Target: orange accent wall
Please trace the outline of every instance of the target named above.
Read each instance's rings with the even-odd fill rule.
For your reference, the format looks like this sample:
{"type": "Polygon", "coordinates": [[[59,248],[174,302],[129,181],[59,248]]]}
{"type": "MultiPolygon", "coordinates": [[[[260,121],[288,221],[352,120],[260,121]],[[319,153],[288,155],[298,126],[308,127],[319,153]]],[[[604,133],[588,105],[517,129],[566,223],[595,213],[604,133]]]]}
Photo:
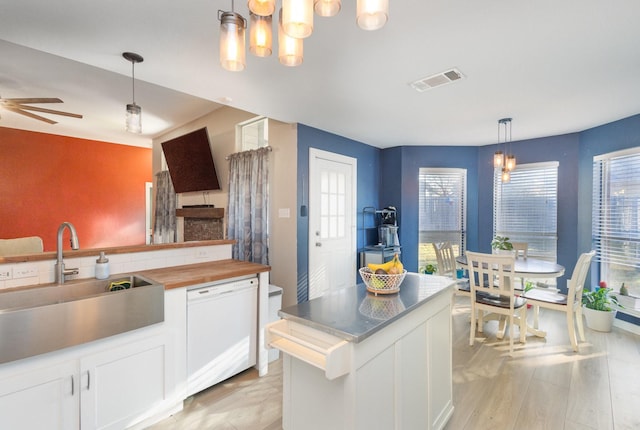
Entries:
{"type": "MultiPolygon", "coordinates": [[[[81,248],[92,248],[145,244],[145,182],[152,182],[152,150],[150,149],[0,127],[0,238],[11,238],[36,235],[43,239],[45,251],[55,251],[57,229],[62,222],[69,221],[76,227],[81,248]]],[[[68,231],[64,233],[64,249],[69,249],[68,231]]]]}

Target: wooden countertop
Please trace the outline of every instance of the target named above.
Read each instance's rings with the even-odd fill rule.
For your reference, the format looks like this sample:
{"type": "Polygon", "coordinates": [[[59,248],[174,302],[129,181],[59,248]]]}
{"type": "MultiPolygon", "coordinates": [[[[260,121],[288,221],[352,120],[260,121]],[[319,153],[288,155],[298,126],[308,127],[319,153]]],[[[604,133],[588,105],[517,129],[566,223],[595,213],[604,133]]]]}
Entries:
{"type": "Polygon", "coordinates": [[[236,277],[271,271],[270,266],[249,262],[230,259],[211,262],[194,264],[139,271],[134,272],[147,277],[164,285],[165,290],[221,280],[236,277]]]}

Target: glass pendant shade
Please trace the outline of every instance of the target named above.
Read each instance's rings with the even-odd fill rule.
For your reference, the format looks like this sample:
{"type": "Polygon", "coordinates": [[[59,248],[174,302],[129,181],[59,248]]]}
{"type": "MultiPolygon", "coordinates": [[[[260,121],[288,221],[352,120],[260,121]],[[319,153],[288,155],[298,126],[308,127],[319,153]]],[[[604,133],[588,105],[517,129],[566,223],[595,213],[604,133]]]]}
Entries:
{"type": "Polygon", "coordinates": [[[501,181],[504,183],[508,183],[510,180],[510,172],[505,168],[502,169],[501,181]]]}
{"type": "Polygon", "coordinates": [[[275,10],[275,6],[276,0],[248,0],[248,6],[249,10],[255,14],[261,16],[268,16],[273,15],[275,10]]]}
{"type": "Polygon", "coordinates": [[[142,130],[141,123],[141,107],[135,104],[135,101],[134,103],[126,105],[126,131],[134,133],[140,134],[142,130]]]}
{"type": "Polygon", "coordinates": [[[278,31],[278,42],[279,52],[278,57],[281,64],[292,67],[301,65],[303,61],[303,39],[295,38],[288,36],[284,31],[282,24],[282,18],[283,12],[280,8],[278,31]]]}
{"type": "Polygon", "coordinates": [[[310,36],[313,30],[313,0],[282,0],[282,26],[284,31],[288,36],[301,39],[310,36]]]}
{"type": "Polygon", "coordinates": [[[251,13],[250,16],[250,34],[249,38],[250,52],[259,57],[266,57],[272,55],[272,16],[262,16],[251,13]]]}
{"type": "Polygon", "coordinates": [[[337,15],[341,9],[341,0],[314,0],[314,9],[316,14],[323,17],[331,17],[337,15]]]}
{"type": "Polygon", "coordinates": [[[246,21],[242,16],[234,12],[222,12],[220,16],[220,62],[223,68],[230,71],[242,71],[245,67],[246,63],[245,48],[245,35],[246,21]]]}
{"type": "Polygon", "coordinates": [[[495,168],[498,168],[503,166],[504,159],[504,155],[502,151],[496,151],[494,154],[493,164],[495,168]]]}
{"type": "Polygon", "coordinates": [[[388,19],[388,0],[357,0],[357,24],[361,29],[368,30],[377,30],[384,26],[388,19]]]}
{"type": "Polygon", "coordinates": [[[505,161],[505,168],[510,171],[514,170],[516,166],[516,159],[515,155],[511,154],[509,155],[507,155],[505,161]]]}

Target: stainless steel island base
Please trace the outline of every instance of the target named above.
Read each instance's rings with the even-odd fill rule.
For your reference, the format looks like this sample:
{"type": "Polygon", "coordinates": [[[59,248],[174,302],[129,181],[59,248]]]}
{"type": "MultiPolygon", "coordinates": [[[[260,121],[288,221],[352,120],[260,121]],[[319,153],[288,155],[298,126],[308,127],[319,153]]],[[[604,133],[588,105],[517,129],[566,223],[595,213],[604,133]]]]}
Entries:
{"type": "Polygon", "coordinates": [[[361,284],[281,311],[282,320],[271,324],[267,330],[267,344],[283,351],[283,426],[284,430],[343,429],[442,429],[453,413],[452,392],[452,350],[451,325],[452,283],[447,278],[409,273],[402,284],[400,293],[389,297],[375,296],[367,292],[361,284]]]}

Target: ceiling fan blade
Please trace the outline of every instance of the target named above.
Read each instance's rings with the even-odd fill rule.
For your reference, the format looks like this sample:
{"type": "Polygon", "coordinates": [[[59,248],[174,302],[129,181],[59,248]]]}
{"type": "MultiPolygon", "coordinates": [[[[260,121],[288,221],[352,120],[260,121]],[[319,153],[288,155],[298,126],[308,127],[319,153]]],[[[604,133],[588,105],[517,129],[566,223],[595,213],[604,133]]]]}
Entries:
{"type": "Polygon", "coordinates": [[[9,106],[5,106],[5,109],[31,118],[46,122],[50,124],[57,124],[57,122],[41,116],[25,111],[20,108],[13,107],[9,106]]]}
{"type": "Polygon", "coordinates": [[[40,112],[53,114],[60,115],[77,118],[83,118],[83,116],[79,114],[77,114],[61,111],[43,108],[31,106],[21,105],[16,107],[20,108],[19,109],[35,111],[40,112]]]}
{"type": "Polygon", "coordinates": [[[21,104],[28,103],[26,104],[43,103],[63,103],[62,99],[56,98],[8,98],[4,99],[1,100],[3,100],[10,101],[17,104],[21,104]]]}

